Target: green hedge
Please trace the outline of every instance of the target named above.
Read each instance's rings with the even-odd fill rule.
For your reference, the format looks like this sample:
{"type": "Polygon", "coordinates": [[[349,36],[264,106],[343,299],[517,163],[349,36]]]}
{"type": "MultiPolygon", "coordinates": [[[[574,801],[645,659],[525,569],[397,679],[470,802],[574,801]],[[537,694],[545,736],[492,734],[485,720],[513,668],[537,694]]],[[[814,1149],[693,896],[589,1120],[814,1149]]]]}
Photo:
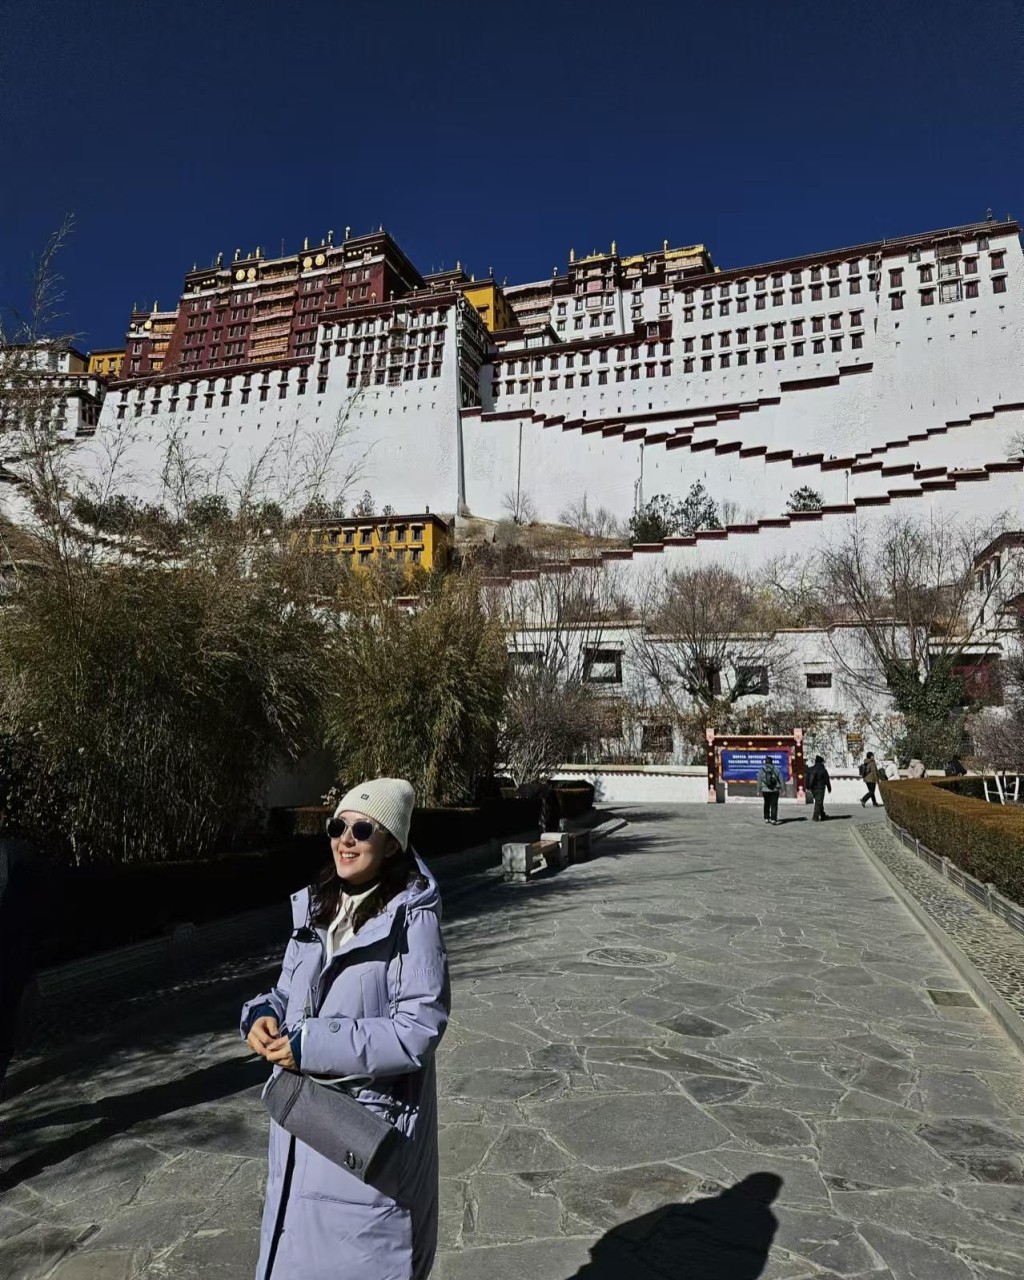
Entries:
{"type": "Polygon", "coordinates": [[[963,779],[921,779],[881,783],[882,795],[890,818],[937,854],[946,856],[957,866],[984,883],[993,883],[1001,893],[1019,903],[1024,903],[1024,807],[994,805],[959,793],[963,779]]]}
{"type": "MultiPolygon", "coordinates": [[[[427,859],[434,859],[486,842],[493,837],[504,837],[539,825],[539,803],[537,799],[493,798],[476,807],[415,807],[411,822],[410,839],[417,851],[427,859]]],[[[327,846],[325,823],[333,810],[320,806],[273,809],[269,816],[269,830],[272,837],[283,841],[320,840],[326,858],[327,846]]]]}
{"type": "Polygon", "coordinates": [[[570,820],[578,818],[587,813],[594,806],[595,789],[592,784],[585,782],[564,783],[559,782],[554,784],[559,803],[561,817],[570,820]]]}

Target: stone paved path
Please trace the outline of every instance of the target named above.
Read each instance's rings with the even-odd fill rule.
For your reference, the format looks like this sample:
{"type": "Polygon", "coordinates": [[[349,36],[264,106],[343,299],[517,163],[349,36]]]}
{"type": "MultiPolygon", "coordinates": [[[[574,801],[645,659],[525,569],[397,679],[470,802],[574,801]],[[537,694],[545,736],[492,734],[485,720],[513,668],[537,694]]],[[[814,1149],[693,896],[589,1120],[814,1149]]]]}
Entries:
{"type": "MultiPolygon", "coordinates": [[[[895,1280],[966,1280],[1024,1275],[1024,1064],[886,886],[849,835],[849,820],[814,827],[796,808],[784,808],[785,825],[766,830],[752,806],[637,811],[595,862],[527,886],[504,886],[460,907],[449,928],[455,1013],[442,1053],[442,1245],[435,1280],[741,1280],[839,1276],[895,1280]]],[[[5,1159],[14,1162],[19,1184],[0,1196],[0,1275],[15,1280],[55,1275],[60,1280],[239,1280],[251,1276],[266,1134],[256,1095],[262,1068],[241,1058],[228,1021],[240,991],[226,988],[192,1009],[123,1033],[125,1042],[75,1071],[16,1094],[0,1111],[5,1159]]]]}

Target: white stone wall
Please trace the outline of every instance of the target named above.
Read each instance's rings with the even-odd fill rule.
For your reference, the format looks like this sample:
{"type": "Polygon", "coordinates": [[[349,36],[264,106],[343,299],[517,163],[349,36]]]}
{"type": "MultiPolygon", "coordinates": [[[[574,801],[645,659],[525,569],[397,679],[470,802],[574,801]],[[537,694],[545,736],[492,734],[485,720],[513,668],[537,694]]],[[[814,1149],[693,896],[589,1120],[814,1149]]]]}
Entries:
{"type": "MultiPolygon", "coordinates": [[[[279,370],[272,370],[270,397],[243,404],[238,374],[224,405],[224,378],[199,379],[194,410],[183,388],[173,412],[167,387],[154,414],[151,388],[129,389],[123,417],[120,392],[107,395],[101,419],[101,451],[131,438],[121,466],[153,489],[169,431],[181,429],[186,444],[224,478],[239,476],[269,451],[296,481],[283,457],[296,437],[323,437],[348,409],[349,436],[337,459],[337,478],[354,466],[380,506],[454,512],[460,499],[460,431],[465,504],[472,514],[500,519],[511,493],[526,494],[539,518],[552,521],[585,494],[591,508],[604,506],[625,521],[638,501],[662,493],[681,497],[697,479],[739,519],[779,516],[791,491],[806,484],[833,504],[909,486],[909,478],[806,467],[711,449],[678,448],[549,424],[550,418],[614,421],[647,434],[692,427],[694,440],[841,457],[889,445],[881,460],[888,466],[966,467],[1004,460],[1023,421],[1021,412],[1001,414],[913,442],[906,437],[1024,400],[1024,260],[1018,239],[991,224],[989,250],[967,241],[962,251],[978,268],[959,285],[977,284],[978,297],[941,304],[934,250],[883,252],[876,291],[868,258],[840,252],[820,255],[822,299],[812,300],[812,269],[764,268],[750,273],[742,296],[738,279],[695,286],[689,299],[685,280],[668,292],[671,339],[636,339],[621,331],[633,299],[624,290],[612,300],[617,340],[609,353],[575,351],[572,390],[566,388],[568,353],[530,345],[500,350],[494,396],[489,365],[480,372],[484,414],[460,419],[454,307],[448,306],[441,374],[390,385],[349,388],[351,375],[366,368],[334,353],[337,334],[322,327],[304,398],[296,394],[297,369],[290,370],[287,400],[278,399],[279,370]],[[734,419],[711,421],[693,411],[744,406],[734,419]],[[318,394],[318,365],[324,342],[328,347],[326,388],[318,394]],[[660,412],[673,416],[634,427],[634,418],[660,412]],[[922,305],[923,288],[936,290],[933,306],[922,305]],[[992,270],[992,253],[1004,254],[1002,270],[992,270]],[[487,417],[519,410],[521,419],[487,417]],[[904,272],[900,286],[891,285],[892,271],[904,272]],[[930,269],[936,278],[926,285],[919,274],[930,269]]],[[[758,558],[807,538],[803,529],[799,538],[779,530],[746,545],[758,558]]],[[[661,289],[644,290],[644,321],[663,319],[661,289]]],[[[606,330],[569,329],[567,338],[599,338],[606,330]]],[[[973,496],[958,491],[954,509],[976,508],[973,496]]],[[[948,503],[930,498],[910,499],[918,510],[948,503]]],[[[568,298],[565,318],[573,325],[575,299],[568,298]]]]}
{"type": "Polygon", "coordinates": [[[268,395],[262,399],[263,372],[255,372],[247,389],[242,375],[233,375],[228,392],[224,375],[192,379],[161,388],[158,399],[152,387],[140,386],[110,393],[104,402],[98,438],[83,447],[83,460],[97,473],[107,470],[116,454],[118,474],[111,489],[131,488],[158,498],[169,439],[178,433],[189,456],[202,461],[212,487],[230,494],[255,468],[264,476],[267,497],[303,489],[308,469],[337,430],[337,424],[345,423],[324,486],[324,495],[332,499],[350,471],[349,497],[369,488],[379,508],[389,503],[398,511],[456,512],[458,501],[458,423],[459,387],[455,308],[448,307],[440,375],[397,384],[349,387],[352,361],[334,354],[334,332],[329,337],[321,326],[317,350],[328,344],[326,387],[318,391],[319,361],[310,368],[304,395],[298,394],[299,367],[269,369],[268,395]],[[194,408],[188,408],[191,385],[197,388],[194,408]],[[286,399],[279,398],[283,372],[287,388],[286,399]]]}

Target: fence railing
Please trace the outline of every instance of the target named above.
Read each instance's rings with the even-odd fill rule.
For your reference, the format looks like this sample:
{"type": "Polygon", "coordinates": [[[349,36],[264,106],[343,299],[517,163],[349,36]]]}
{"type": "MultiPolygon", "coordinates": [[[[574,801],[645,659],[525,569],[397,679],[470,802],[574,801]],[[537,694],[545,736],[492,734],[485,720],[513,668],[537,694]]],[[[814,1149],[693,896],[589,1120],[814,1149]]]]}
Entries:
{"type": "Polygon", "coordinates": [[[1024,907],[1001,894],[993,884],[981,882],[955,865],[948,857],[936,853],[922,843],[919,839],[887,817],[888,828],[901,842],[906,849],[969,897],[1017,932],[1024,934],[1024,907]]]}

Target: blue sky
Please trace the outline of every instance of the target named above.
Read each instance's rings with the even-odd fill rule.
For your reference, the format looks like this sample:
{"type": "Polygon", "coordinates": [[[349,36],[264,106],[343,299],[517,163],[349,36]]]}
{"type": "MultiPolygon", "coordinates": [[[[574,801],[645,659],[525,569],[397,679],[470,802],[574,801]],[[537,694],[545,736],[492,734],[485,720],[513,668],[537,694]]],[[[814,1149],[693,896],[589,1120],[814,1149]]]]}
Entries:
{"type": "Polygon", "coordinates": [[[1024,7],[1018,0],[729,0],[715,5],[659,0],[637,5],[525,0],[513,5],[395,0],[388,5],[318,0],[184,0],[160,6],[112,0],[6,0],[0,89],[0,303],[22,306],[33,256],[67,211],[76,215],[76,232],[62,260],[68,328],[85,348],[120,342],[132,303],[171,305],[191,264],[260,244],[271,254],[350,225],[357,234],[383,222],[422,270],[454,264],[517,281],[537,278],[564,264],[571,246],[583,253],[616,239],[622,252],[702,240],[721,266],[736,265],[974,220],[986,213],[1023,215],[1024,7]]]}

